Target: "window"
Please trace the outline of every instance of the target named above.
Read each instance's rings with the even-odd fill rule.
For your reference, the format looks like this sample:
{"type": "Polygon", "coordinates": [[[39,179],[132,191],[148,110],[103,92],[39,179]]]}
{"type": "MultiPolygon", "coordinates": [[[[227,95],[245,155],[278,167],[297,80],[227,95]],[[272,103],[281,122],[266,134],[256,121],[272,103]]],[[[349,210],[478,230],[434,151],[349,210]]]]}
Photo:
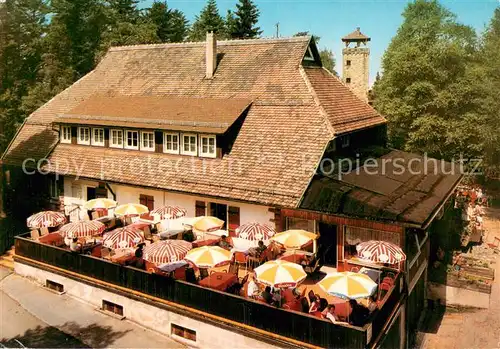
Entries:
{"type": "Polygon", "coordinates": [[[396,233],[357,227],[349,226],[345,226],[344,234],[344,259],[349,259],[356,256],[357,252],[356,247],[359,243],[372,240],[376,240],[389,242],[394,244],[400,247],[400,235],[396,233]]]}
{"type": "Polygon", "coordinates": [[[46,286],[47,288],[57,292],[59,293],[63,293],[64,291],[64,287],[63,285],[48,279],[46,281],[46,286]]]}
{"type": "Polygon", "coordinates": [[[154,151],[155,149],[155,132],[144,131],[142,132],[141,133],[141,150],[148,151],[154,151]]]}
{"type": "Polygon", "coordinates": [[[195,217],[205,216],[206,214],[206,203],[203,201],[196,201],[195,204],[195,217]]]}
{"type": "Polygon", "coordinates": [[[54,198],[59,198],[59,192],[58,181],[55,176],[51,176],[47,179],[49,179],[49,192],[51,197],[54,198]]]}
{"type": "Polygon", "coordinates": [[[344,148],[349,147],[350,145],[350,139],[349,135],[345,135],[347,136],[342,136],[340,140],[341,140],[341,147],[344,148]]]}
{"type": "Polygon", "coordinates": [[[149,195],[140,194],[140,204],[148,207],[149,211],[152,211],[154,208],[154,197],[149,195]]]}
{"type": "Polygon", "coordinates": [[[138,149],[139,141],[139,136],[138,131],[134,131],[128,130],[124,132],[126,132],[126,139],[125,148],[128,149],[138,149]]]}
{"type": "Polygon", "coordinates": [[[104,300],[102,302],[102,308],[104,311],[108,311],[115,314],[122,316],[123,316],[123,306],[104,300]]]}
{"type": "Polygon", "coordinates": [[[197,155],[197,136],[193,134],[183,134],[182,137],[182,154],[187,155],[197,155]]]}
{"type": "Polygon", "coordinates": [[[347,84],[351,83],[351,78],[346,78],[346,82],[347,84]]]}
{"type": "Polygon", "coordinates": [[[200,156],[209,157],[216,157],[216,140],[215,136],[206,136],[202,135],[201,137],[200,135],[200,156]]]}
{"type": "Polygon", "coordinates": [[[89,145],[90,143],[90,128],[88,127],[78,127],[78,135],[77,142],[78,144],[89,145]]]}
{"type": "Polygon", "coordinates": [[[351,66],[351,60],[347,60],[346,62],[346,66],[351,66]]]}
{"type": "Polygon", "coordinates": [[[210,206],[210,215],[214,217],[216,217],[224,221],[224,224],[221,229],[227,229],[226,222],[227,222],[228,212],[228,206],[224,204],[216,203],[211,202],[209,208],[210,206]]]}
{"type": "Polygon", "coordinates": [[[229,206],[228,209],[228,231],[234,233],[236,229],[240,226],[240,209],[239,207],[229,206]]]}
{"type": "Polygon", "coordinates": [[[163,150],[165,153],[178,154],[179,152],[179,134],[177,133],[166,133],[165,131],[164,136],[164,141],[163,150]]]}
{"type": "Polygon", "coordinates": [[[177,325],[173,323],[171,325],[171,334],[184,338],[191,341],[196,342],[196,331],[177,325]]]}
{"type": "Polygon", "coordinates": [[[309,220],[300,218],[290,217],[286,217],[286,229],[289,230],[294,229],[298,229],[305,230],[311,232],[316,233],[316,229],[315,228],[316,224],[316,220],[309,220]]]}
{"type": "Polygon", "coordinates": [[[72,138],[71,135],[71,127],[69,126],[62,126],[61,129],[60,135],[60,139],[61,143],[71,143],[72,138]]]}
{"type": "Polygon", "coordinates": [[[112,129],[110,131],[111,136],[110,139],[110,147],[117,148],[123,148],[123,132],[122,130],[112,129]]]}
{"type": "Polygon", "coordinates": [[[104,129],[102,128],[93,128],[92,131],[92,145],[97,146],[104,146],[104,129]]]}
{"type": "Polygon", "coordinates": [[[304,57],[304,60],[310,61],[314,61],[315,60],[311,50],[311,47],[309,46],[306,53],[304,57]]]}

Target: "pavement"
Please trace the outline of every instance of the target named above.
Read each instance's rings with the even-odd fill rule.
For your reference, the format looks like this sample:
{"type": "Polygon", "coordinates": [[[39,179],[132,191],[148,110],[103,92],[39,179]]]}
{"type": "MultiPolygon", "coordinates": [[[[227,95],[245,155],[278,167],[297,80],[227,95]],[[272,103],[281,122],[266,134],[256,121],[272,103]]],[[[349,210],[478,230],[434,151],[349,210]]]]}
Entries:
{"type": "Polygon", "coordinates": [[[0,266],[0,344],[10,347],[53,348],[184,348],[185,346],[167,337],[140,326],[125,319],[121,320],[98,312],[90,305],[79,301],[67,295],[58,295],[0,266]]]}
{"type": "MultiPolygon", "coordinates": [[[[438,307],[434,310],[429,310],[424,320],[425,333],[422,345],[422,349],[477,349],[500,349],[500,255],[497,254],[495,266],[495,277],[490,298],[490,305],[488,309],[463,309],[438,307]]],[[[500,210],[491,209],[486,212],[485,219],[485,228],[488,232],[488,236],[486,241],[490,242],[493,236],[500,236],[500,210]]]]}

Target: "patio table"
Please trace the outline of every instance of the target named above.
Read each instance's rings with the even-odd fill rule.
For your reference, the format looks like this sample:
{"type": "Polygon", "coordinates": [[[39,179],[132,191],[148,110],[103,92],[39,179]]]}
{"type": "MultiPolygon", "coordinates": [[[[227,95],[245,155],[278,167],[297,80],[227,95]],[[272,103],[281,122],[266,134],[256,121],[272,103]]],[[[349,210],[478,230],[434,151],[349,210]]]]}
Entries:
{"type": "Polygon", "coordinates": [[[376,283],[378,284],[380,277],[380,276],[382,273],[382,271],[381,270],[377,270],[364,267],[362,267],[359,272],[366,275],[376,283]]]}
{"type": "Polygon", "coordinates": [[[225,290],[238,282],[238,278],[235,274],[222,272],[214,272],[207,277],[203,279],[199,282],[199,285],[202,286],[221,291],[225,291],[225,290]]]}
{"type": "Polygon", "coordinates": [[[278,258],[281,260],[282,260],[298,264],[301,264],[305,257],[305,255],[300,253],[292,253],[294,254],[284,255],[278,258]]]}
{"type": "Polygon", "coordinates": [[[192,243],[193,247],[194,248],[199,247],[212,245],[216,245],[221,239],[222,238],[211,238],[209,239],[205,239],[197,240],[192,243]]]}
{"type": "Polygon", "coordinates": [[[65,245],[63,236],[57,232],[53,232],[46,235],[42,236],[39,238],[39,242],[42,243],[54,246],[63,246],[65,245]]]}

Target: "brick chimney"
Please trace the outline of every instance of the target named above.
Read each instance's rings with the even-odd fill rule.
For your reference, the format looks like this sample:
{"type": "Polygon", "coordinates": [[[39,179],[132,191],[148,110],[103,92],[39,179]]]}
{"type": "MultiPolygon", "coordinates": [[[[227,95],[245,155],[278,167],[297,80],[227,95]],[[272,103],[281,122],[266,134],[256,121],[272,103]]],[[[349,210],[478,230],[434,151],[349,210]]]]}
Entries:
{"type": "Polygon", "coordinates": [[[217,47],[216,36],[212,31],[208,31],[206,35],[206,78],[209,79],[213,78],[217,63],[217,47]]]}

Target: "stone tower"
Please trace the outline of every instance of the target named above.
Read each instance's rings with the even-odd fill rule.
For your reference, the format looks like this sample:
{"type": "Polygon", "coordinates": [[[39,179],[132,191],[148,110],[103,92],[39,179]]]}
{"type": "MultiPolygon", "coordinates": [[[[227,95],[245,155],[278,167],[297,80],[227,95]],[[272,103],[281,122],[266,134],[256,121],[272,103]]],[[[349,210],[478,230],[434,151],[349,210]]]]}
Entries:
{"type": "Polygon", "coordinates": [[[360,32],[359,26],[355,31],[342,38],[342,40],[345,44],[345,48],[343,50],[343,67],[342,78],[345,84],[350,87],[355,94],[364,101],[368,101],[369,77],[369,59],[370,51],[367,45],[370,40],[369,37],[360,32]]]}

